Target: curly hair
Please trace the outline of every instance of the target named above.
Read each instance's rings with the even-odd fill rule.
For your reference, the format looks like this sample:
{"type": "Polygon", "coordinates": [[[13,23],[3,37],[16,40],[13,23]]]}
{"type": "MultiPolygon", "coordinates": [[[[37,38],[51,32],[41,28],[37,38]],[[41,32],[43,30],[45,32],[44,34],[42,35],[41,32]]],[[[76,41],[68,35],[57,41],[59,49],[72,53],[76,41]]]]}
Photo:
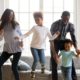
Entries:
{"type": "Polygon", "coordinates": [[[33,18],[39,18],[39,17],[43,19],[43,15],[42,12],[34,12],[33,16],[35,17],[33,18]]]}

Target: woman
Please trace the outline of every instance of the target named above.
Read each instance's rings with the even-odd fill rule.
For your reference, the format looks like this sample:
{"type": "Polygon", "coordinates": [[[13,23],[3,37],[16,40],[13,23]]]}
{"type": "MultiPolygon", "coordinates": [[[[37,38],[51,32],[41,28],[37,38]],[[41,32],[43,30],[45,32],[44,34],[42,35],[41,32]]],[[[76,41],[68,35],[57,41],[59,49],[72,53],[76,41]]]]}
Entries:
{"type": "Polygon", "coordinates": [[[20,37],[21,35],[21,33],[19,25],[15,20],[15,16],[14,11],[10,9],[6,9],[2,15],[1,19],[0,32],[0,36],[2,33],[5,41],[2,54],[0,58],[0,80],[2,80],[2,73],[1,68],[4,63],[9,57],[13,55],[12,68],[13,73],[15,78],[15,80],[19,80],[19,76],[17,66],[18,62],[20,58],[21,54],[20,42],[19,39],[18,40],[16,36],[20,37]]]}

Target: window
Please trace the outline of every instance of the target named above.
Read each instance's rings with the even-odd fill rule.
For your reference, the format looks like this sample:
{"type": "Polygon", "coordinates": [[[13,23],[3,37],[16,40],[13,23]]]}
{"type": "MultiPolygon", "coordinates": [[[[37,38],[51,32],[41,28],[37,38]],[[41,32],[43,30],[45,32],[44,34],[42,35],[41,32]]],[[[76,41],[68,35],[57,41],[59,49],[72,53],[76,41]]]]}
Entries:
{"type": "MultiPolygon", "coordinates": [[[[20,23],[21,29],[23,33],[27,32],[35,23],[34,22],[33,16],[33,12],[38,11],[43,11],[44,21],[44,25],[48,27],[50,30],[50,27],[52,23],[53,22],[59,19],[60,19],[61,15],[61,13],[65,10],[66,10],[70,11],[71,15],[70,21],[73,22],[74,19],[73,14],[74,16],[74,12],[73,5],[74,7],[73,3],[74,5],[74,0],[9,0],[9,8],[13,9],[15,12],[17,21],[20,23]]],[[[30,49],[29,50],[30,46],[31,36],[27,37],[29,38],[24,39],[25,44],[24,45],[23,55],[27,56],[31,56],[30,49]]],[[[46,51],[46,55],[50,55],[49,47],[49,43],[47,38],[46,51]]]]}

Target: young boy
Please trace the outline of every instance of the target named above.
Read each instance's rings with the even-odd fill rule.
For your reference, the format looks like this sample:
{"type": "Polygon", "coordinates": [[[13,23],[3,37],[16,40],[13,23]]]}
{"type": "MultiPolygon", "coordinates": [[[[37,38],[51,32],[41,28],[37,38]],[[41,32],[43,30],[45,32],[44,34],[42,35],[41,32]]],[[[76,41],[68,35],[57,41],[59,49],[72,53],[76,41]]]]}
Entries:
{"type": "Polygon", "coordinates": [[[45,67],[45,56],[44,51],[46,43],[46,41],[47,35],[51,41],[52,40],[53,40],[59,36],[59,32],[57,32],[52,36],[50,32],[43,24],[43,16],[41,12],[36,12],[33,14],[36,25],[32,27],[32,29],[28,32],[22,36],[23,38],[29,36],[32,32],[33,34],[31,45],[31,49],[32,55],[34,60],[32,66],[31,77],[34,78],[35,76],[34,71],[35,73],[35,69],[37,65],[38,61],[40,61],[41,65],[41,72],[44,73],[45,67]]]}
{"type": "Polygon", "coordinates": [[[71,51],[71,50],[73,43],[70,39],[66,39],[65,41],[64,39],[64,50],[60,51],[60,55],[59,53],[58,57],[62,56],[62,63],[61,67],[62,73],[64,80],[72,80],[71,74],[72,70],[72,60],[73,56],[74,56],[78,57],[80,53],[78,51],[77,54],[75,52],[77,51],[73,52],[75,51],[71,51]]]}

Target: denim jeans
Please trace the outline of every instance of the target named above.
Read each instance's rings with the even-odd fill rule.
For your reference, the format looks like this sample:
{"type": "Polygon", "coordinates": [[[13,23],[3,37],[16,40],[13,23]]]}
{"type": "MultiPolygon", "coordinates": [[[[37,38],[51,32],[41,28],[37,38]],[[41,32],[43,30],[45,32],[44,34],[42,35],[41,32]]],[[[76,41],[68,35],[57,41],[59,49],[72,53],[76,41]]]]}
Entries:
{"type": "Polygon", "coordinates": [[[0,80],[2,80],[2,72],[1,68],[5,61],[7,61],[8,58],[13,55],[12,68],[13,73],[15,78],[15,80],[19,80],[18,68],[17,65],[21,55],[21,52],[13,53],[15,54],[10,54],[6,52],[3,52],[0,57],[0,80]]]}
{"type": "Polygon", "coordinates": [[[45,58],[44,49],[40,49],[32,48],[31,46],[31,50],[32,54],[34,60],[32,66],[32,71],[35,71],[35,69],[37,65],[38,61],[40,61],[42,67],[45,67],[45,58]]]}
{"type": "Polygon", "coordinates": [[[62,67],[64,66],[61,67],[62,73],[64,80],[72,80],[71,71],[72,73],[72,67],[62,67]]]}

